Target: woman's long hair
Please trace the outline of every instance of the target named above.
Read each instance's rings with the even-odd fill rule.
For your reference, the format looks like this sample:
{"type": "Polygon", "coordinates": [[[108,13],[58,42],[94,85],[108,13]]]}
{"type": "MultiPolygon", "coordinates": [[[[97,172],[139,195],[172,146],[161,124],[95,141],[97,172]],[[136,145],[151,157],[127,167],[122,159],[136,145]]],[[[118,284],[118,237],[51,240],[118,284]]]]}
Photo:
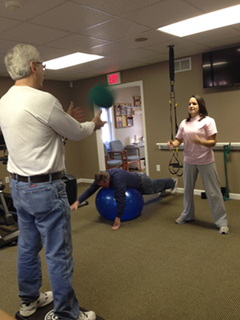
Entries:
{"type": "MultiPolygon", "coordinates": [[[[193,98],[195,98],[197,100],[199,107],[199,113],[200,117],[199,121],[200,121],[207,116],[208,116],[208,112],[206,108],[206,104],[203,98],[197,95],[192,95],[190,99],[193,98]]],[[[185,120],[188,122],[190,121],[191,117],[190,113],[189,115],[188,113],[188,118],[185,120]]]]}

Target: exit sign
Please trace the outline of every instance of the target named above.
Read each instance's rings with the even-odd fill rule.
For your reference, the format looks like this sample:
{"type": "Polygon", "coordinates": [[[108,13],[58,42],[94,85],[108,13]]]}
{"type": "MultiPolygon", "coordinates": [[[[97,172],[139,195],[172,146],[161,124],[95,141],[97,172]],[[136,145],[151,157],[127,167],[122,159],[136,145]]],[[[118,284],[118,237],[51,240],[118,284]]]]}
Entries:
{"type": "Polygon", "coordinates": [[[121,82],[120,72],[115,73],[109,74],[107,76],[108,85],[111,85],[120,84],[121,82]]]}

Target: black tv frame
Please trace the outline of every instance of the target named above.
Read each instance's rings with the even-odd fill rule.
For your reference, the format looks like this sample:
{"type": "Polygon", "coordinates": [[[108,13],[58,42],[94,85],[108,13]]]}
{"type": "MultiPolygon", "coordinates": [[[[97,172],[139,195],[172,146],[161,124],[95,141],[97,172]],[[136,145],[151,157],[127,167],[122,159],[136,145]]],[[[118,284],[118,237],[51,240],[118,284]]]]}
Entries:
{"type": "Polygon", "coordinates": [[[213,51],[202,53],[202,61],[203,83],[203,88],[209,88],[224,87],[231,86],[240,85],[240,45],[232,47],[226,48],[213,51]]]}

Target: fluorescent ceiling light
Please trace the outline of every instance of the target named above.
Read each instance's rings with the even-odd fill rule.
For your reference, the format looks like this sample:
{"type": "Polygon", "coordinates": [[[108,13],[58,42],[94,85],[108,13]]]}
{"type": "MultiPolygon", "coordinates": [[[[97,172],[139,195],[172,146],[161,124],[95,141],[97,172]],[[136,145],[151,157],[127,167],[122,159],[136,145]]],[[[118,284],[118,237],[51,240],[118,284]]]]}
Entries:
{"type": "Polygon", "coordinates": [[[44,64],[46,64],[46,69],[55,70],[57,70],[73,66],[81,64],[99,59],[104,58],[103,56],[88,54],[78,52],[72,54],[54,59],[48,61],[44,61],[44,64]]]}
{"type": "Polygon", "coordinates": [[[182,37],[202,32],[228,26],[235,24],[240,23],[240,5],[236,5],[231,7],[219,10],[205,14],[192,18],[175,23],[157,29],[157,30],[177,36],[182,37]]]}

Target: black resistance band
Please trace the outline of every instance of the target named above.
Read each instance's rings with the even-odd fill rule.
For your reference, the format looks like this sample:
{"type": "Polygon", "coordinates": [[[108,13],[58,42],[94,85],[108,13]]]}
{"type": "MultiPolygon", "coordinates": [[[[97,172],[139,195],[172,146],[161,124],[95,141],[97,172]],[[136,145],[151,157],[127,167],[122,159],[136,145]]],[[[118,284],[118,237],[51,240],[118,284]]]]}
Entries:
{"type": "MultiPolygon", "coordinates": [[[[170,85],[171,90],[170,93],[170,98],[169,102],[170,108],[170,114],[171,134],[171,140],[174,140],[176,134],[178,130],[177,119],[177,104],[175,100],[174,83],[175,78],[174,65],[174,50],[173,45],[169,45],[169,65],[170,85]],[[173,110],[173,105],[174,107],[174,115],[175,127],[175,131],[173,134],[173,114],[172,116],[173,110]]],[[[170,160],[168,165],[169,171],[171,174],[175,174],[180,177],[181,175],[182,177],[183,172],[182,170],[183,166],[179,159],[178,158],[178,148],[173,148],[173,154],[170,160]]]]}

